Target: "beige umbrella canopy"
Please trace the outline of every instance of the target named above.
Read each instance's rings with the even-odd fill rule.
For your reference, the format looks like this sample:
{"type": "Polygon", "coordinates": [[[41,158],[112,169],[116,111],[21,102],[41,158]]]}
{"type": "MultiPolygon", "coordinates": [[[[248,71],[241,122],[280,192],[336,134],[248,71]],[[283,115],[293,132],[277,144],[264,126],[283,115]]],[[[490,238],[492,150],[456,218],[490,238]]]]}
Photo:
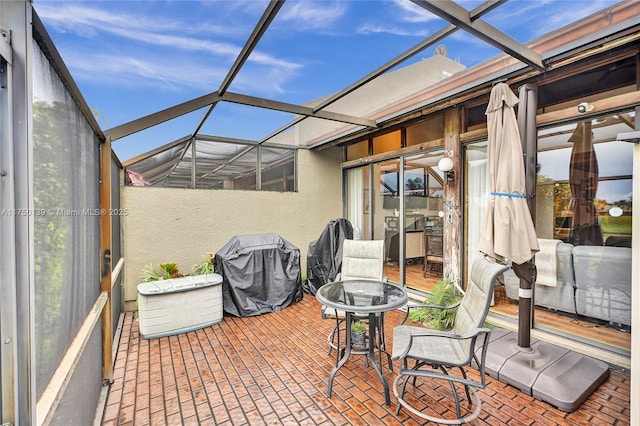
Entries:
{"type": "Polygon", "coordinates": [[[539,249],[537,237],[525,194],[525,174],[521,141],[514,109],[519,100],[506,83],[498,83],[492,89],[486,113],[488,129],[488,158],[491,195],[478,247],[480,251],[503,262],[509,260],[517,264],[522,264],[530,260],[539,249]]]}

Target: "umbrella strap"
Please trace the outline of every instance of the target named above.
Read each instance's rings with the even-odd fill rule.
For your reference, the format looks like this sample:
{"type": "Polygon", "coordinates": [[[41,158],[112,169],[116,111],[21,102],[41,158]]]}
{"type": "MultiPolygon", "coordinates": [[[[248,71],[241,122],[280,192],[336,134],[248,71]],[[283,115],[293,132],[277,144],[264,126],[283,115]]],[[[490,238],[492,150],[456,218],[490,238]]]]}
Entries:
{"type": "Polygon", "coordinates": [[[522,198],[526,198],[526,194],[516,194],[497,192],[491,192],[491,195],[504,196],[509,197],[522,198]]]}

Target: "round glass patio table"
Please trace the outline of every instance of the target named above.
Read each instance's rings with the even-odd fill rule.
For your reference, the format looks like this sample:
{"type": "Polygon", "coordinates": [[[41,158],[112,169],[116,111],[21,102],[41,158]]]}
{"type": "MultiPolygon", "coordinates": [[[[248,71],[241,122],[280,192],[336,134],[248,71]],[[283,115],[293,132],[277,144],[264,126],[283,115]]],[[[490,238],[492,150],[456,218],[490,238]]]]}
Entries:
{"type": "Polygon", "coordinates": [[[330,308],[345,312],[346,343],[343,356],[330,373],[328,385],[328,396],[331,396],[333,379],[336,373],[348,359],[351,353],[351,314],[369,314],[369,329],[368,350],[367,354],[374,368],[380,377],[383,385],[386,407],[390,406],[390,400],[388,384],[386,377],[382,372],[380,364],[376,361],[375,356],[376,347],[375,343],[377,315],[382,316],[386,312],[401,307],[406,304],[408,297],[407,292],[399,286],[384,281],[364,280],[335,281],[324,285],[317,291],[316,296],[320,303],[330,308]]]}

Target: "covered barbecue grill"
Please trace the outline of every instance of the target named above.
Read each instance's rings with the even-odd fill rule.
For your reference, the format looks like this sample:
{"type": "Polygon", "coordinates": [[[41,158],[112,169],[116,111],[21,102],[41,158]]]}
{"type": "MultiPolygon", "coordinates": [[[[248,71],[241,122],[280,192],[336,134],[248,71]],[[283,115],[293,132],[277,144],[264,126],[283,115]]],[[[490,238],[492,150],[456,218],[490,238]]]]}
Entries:
{"type": "Polygon", "coordinates": [[[281,310],[302,299],[303,295],[301,279],[300,256],[299,249],[278,235],[273,233],[235,236],[216,253],[214,261],[216,270],[223,278],[223,312],[239,317],[252,316],[281,310]]]}

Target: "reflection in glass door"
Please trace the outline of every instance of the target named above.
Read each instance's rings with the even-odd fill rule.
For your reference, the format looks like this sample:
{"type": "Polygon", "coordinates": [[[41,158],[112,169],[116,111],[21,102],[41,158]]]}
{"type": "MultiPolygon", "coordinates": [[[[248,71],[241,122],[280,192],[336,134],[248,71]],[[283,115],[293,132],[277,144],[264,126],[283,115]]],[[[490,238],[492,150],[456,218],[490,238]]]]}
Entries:
{"type": "Polygon", "coordinates": [[[376,190],[373,197],[373,215],[374,239],[385,239],[385,266],[384,270],[385,276],[391,283],[402,284],[400,265],[401,252],[400,247],[400,208],[399,199],[400,195],[399,180],[400,163],[398,159],[373,164],[373,174],[376,190]]]}
{"type": "MultiPolygon", "coordinates": [[[[538,163],[536,197],[536,231],[541,243],[542,255],[552,253],[558,266],[551,274],[542,274],[545,256],[537,255],[538,275],[534,297],[534,327],[547,331],[569,335],[576,339],[625,355],[630,355],[631,310],[632,282],[631,278],[632,260],[631,252],[633,197],[633,144],[616,140],[617,134],[631,130],[635,121],[635,111],[631,110],[596,118],[588,118],[576,123],[565,123],[538,131],[538,163]]],[[[514,288],[507,283],[507,296],[516,299],[514,288]]]]}
{"type": "Polygon", "coordinates": [[[345,187],[346,199],[346,217],[354,227],[354,233],[364,239],[384,240],[385,252],[385,275],[389,281],[423,292],[429,292],[436,282],[442,278],[443,270],[442,236],[443,226],[441,216],[443,208],[443,174],[436,166],[442,155],[442,151],[433,151],[380,162],[374,164],[347,170],[345,187]]]}
{"type": "Polygon", "coordinates": [[[385,275],[390,281],[423,291],[429,291],[438,280],[442,278],[442,224],[438,213],[442,210],[443,185],[443,176],[436,166],[442,154],[432,152],[373,164],[373,179],[376,188],[372,199],[373,225],[372,234],[374,239],[385,239],[385,275]]]}
{"type": "Polygon", "coordinates": [[[437,152],[422,153],[404,158],[403,194],[404,218],[405,264],[405,282],[407,287],[426,292],[430,292],[436,282],[442,278],[443,266],[442,222],[439,213],[442,209],[443,191],[443,174],[436,166],[443,153],[437,152]]]}

